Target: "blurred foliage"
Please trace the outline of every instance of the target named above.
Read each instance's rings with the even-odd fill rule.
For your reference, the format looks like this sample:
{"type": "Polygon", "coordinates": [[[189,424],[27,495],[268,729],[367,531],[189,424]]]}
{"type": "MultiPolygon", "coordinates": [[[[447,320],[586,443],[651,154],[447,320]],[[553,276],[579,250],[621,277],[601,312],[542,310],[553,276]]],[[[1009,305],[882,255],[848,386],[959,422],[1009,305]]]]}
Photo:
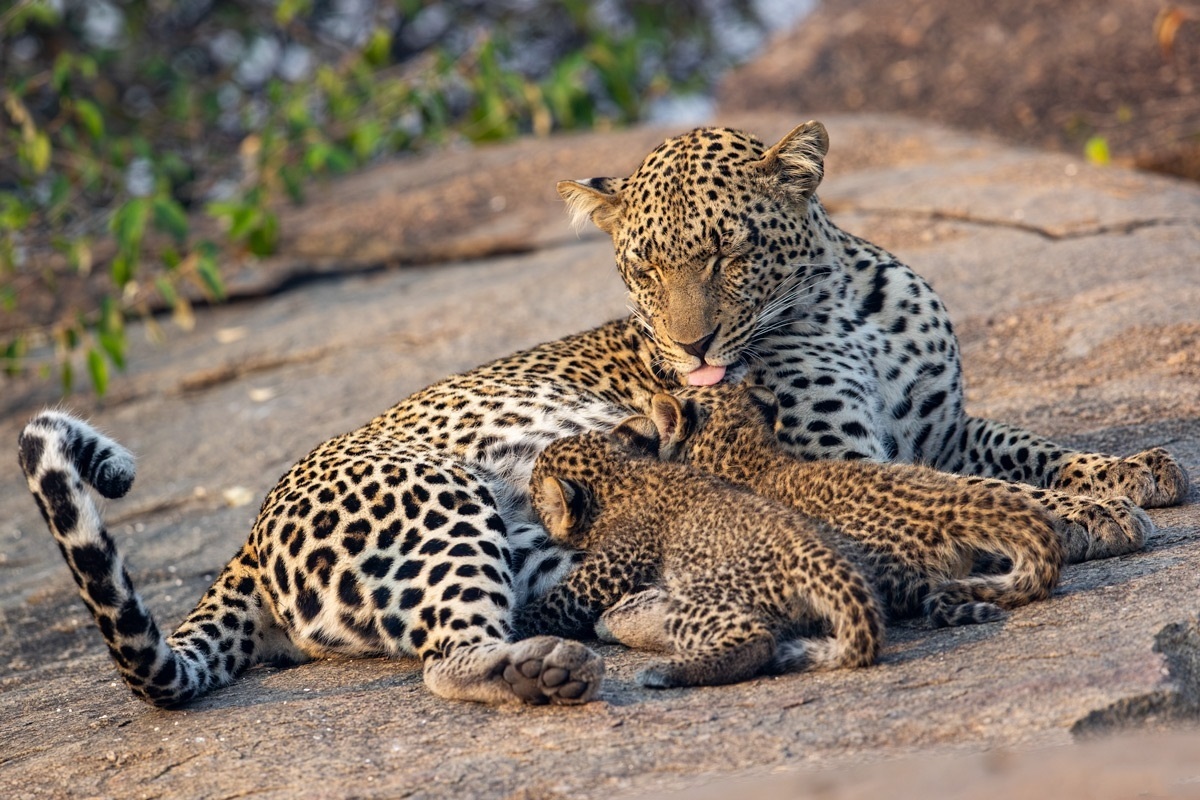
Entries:
{"type": "Polygon", "coordinates": [[[125,323],[132,315],[146,318],[151,336],[161,336],[153,312],[170,308],[178,325],[191,325],[191,301],[224,298],[223,265],[272,254],[280,239],[278,203],[300,203],[314,179],[358,168],[378,158],[459,139],[478,142],[561,129],[629,123],[644,113],[646,103],[671,90],[704,90],[728,62],[717,44],[719,29],[732,18],[754,21],[749,2],[694,4],[658,0],[458,2],[343,0],[15,0],[0,13],[0,309],[10,313],[53,294],[65,276],[95,276],[84,296],[31,325],[0,325],[0,366],[6,374],[57,374],[68,392],[79,369],[86,369],[96,392],[104,394],[112,367],[124,368],[127,349],[125,323]]]}
{"type": "Polygon", "coordinates": [[[1101,136],[1091,136],[1086,141],[1084,145],[1084,154],[1085,158],[1088,162],[1096,165],[1107,166],[1112,162],[1108,140],[1101,136]]]}

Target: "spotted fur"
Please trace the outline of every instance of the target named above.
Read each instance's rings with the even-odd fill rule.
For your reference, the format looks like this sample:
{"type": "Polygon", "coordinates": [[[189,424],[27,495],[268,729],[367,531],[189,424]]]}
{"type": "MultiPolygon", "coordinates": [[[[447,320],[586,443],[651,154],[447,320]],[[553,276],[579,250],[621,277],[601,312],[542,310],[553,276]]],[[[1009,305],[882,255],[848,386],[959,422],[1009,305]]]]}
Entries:
{"type": "Polygon", "coordinates": [[[511,613],[525,596],[555,582],[577,555],[551,546],[529,511],[526,489],[533,458],[549,442],[568,433],[607,427],[648,402],[647,390],[659,384],[641,367],[640,342],[626,321],[618,321],[446,379],[422,391],[357,430],[327,441],[295,465],[266,497],[247,542],[175,633],[164,637],[135,589],[84,482],[111,497],[126,492],[134,479],[132,455],[81,421],[57,412],[43,412],[25,427],[19,445],[21,464],[34,495],[127,684],[139,696],[159,706],[174,706],[231,681],[248,668],[261,663],[293,663],[322,656],[416,656],[424,661],[426,685],[444,697],[486,702],[579,703],[592,698],[602,682],[603,661],[581,644],[548,636],[513,642],[511,613]]]}
{"type": "Polygon", "coordinates": [[[560,182],[559,189],[575,219],[589,219],[612,236],[617,264],[653,349],[656,368],[684,383],[702,368],[742,374],[776,394],[781,408],[779,438],[787,449],[801,458],[891,461],[926,464],[947,471],[1016,481],[1100,499],[1127,496],[1143,507],[1179,504],[1188,492],[1188,478],[1179,464],[1160,448],[1126,459],[1075,452],[1010,425],[965,415],[959,347],[947,311],[928,283],[888,252],[833,225],[816,195],[829,142],[824,125],[809,121],[769,148],[747,133],[721,128],[700,129],[665,142],[629,177],[560,182]]]}
{"type": "Polygon", "coordinates": [[[774,430],[779,414],[774,396],[762,387],[723,386],[701,392],[686,389],[679,397],[663,393],[653,399],[652,419],[663,438],[662,456],[717,476],[830,523],[861,553],[860,558],[894,619],[924,612],[936,626],[957,625],[997,620],[1005,610],[1049,597],[1059,577],[1064,549],[1045,509],[1019,494],[1009,493],[1001,483],[982,483],[919,466],[845,461],[803,462],[792,458],[778,446],[774,430]],[[971,575],[980,556],[1007,566],[1001,574],[971,575]]]}
{"type": "Polygon", "coordinates": [[[535,463],[531,485],[533,504],[547,530],[557,539],[588,554],[560,584],[518,612],[518,625],[527,632],[572,636],[588,635],[602,612],[636,589],[662,582],[668,597],[662,633],[674,655],[642,670],[638,680],[652,688],[736,682],[767,669],[822,669],[864,666],[875,661],[883,636],[883,613],[877,597],[856,562],[838,547],[838,534],[820,522],[678,464],[658,461],[659,436],[649,418],[637,415],[621,423],[611,434],[593,432],[558,440],[547,447],[535,463]],[[826,627],[828,635],[796,636],[795,631],[826,627]]]}
{"type": "Polygon", "coordinates": [[[945,311],[926,283],[882,250],[835,228],[815,196],[828,136],[811,122],[769,148],[737,130],[700,129],[666,141],[630,178],[561,183],[571,213],[595,221],[613,234],[619,268],[631,290],[636,316],[542,345],[445,380],[414,394],[361,428],[325,442],[286,473],[264,501],[248,540],[177,632],[164,638],[134,590],[86,486],[114,496],[127,489],[134,473],[129,455],[73,417],[50,414],[37,417],[22,434],[21,457],[27,479],[126,680],[135,692],[160,705],[176,704],[226,683],[250,666],[333,654],[421,657],[428,687],[444,697],[485,701],[582,702],[595,694],[603,673],[599,658],[576,642],[554,639],[512,640],[512,608],[557,582],[578,556],[550,541],[530,513],[526,487],[533,460],[546,444],[565,435],[608,428],[630,414],[648,412],[651,395],[675,388],[701,365],[747,373],[779,395],[782,442],[799,457],[919,461],[963,472],[1115,497],[1138,488],[1143,504],[1177,503],[1187,490],[1186,475],[1161,452],[1123,460],[1072,452],[1017,429],[964,416],[958,350],[945,311]]]}

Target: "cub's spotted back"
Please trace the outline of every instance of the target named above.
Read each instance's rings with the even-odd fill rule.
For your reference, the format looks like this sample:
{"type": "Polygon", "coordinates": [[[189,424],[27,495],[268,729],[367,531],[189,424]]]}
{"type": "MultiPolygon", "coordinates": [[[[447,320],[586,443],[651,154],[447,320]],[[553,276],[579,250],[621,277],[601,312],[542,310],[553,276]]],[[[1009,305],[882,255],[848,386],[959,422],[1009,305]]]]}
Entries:
{"type": "Polygon", "coordinates": [[[998,620],[1005,610],[1049,597],[1058,579],[1063,559],[1062,546],[1044,509],[1024,497],[1007,491],[1002,483],[987,484],[913,465],[889,465],[866,462],[801,462],[786,454],[774,438],[779,410],[774,395],[761,387],[726,386],[655,395],[652,416],[663,440],[662,457],[711,473],[836,526],[846,548],[855,550],[893,617],[906,617],[923,610],[935,625],[957,625],[998,620]],[[974,575],[972,567],[983,557],[1008,566],[1002,574],[974,575]]]}
{"type": "Polygon", "coordinates": [[[649,418],[637,415],[621,423],[611,434],[589,433],[553,442],[536,460],[531,487],[534,506],[552,537],[587,552],[587,557],[553,590],[518,612],[518,625],[527,632],[581,636],[590,633],[600,615],[627,594],[662,581],[668,597],[661,634],[673,655],[644,669],[638,679],[651,688],[737,682],[769,669],[789,670],[863,666],[874,662],[883,638],[883,613],[876,595],[857,565],[833,543],[837,537],[828,526],[694,470],[657,460],[658,434],[649,418]]]}

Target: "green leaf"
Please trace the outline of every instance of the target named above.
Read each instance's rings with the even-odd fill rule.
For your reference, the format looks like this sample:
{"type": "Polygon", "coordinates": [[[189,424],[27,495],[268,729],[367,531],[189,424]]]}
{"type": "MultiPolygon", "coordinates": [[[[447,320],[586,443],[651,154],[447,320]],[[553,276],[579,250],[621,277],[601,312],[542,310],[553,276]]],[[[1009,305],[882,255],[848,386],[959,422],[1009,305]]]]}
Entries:
{"type": "Polygon", "coordinates": [[[95,58],[90,55],[84,54],[78,54],[75,58],[75,65],[81,77],[89,81],[94,80],[98,74],[98,66],[95,58]]]}
{"type": "Polygon", "coordinates": [[[168,152],[160,155],[157,162],[158,172],[168,177],[172,183],[176,185],[185,181],[192,175],[193,169],[185,160],[176,153],[168,152]]]}
{"type": "Polygon", "coordinates": [[[241,207],[231,215],[228,236],[235,241],[239,241],[245,238],[260,225],[263,214],[262,210],[256,207],[247,205],[241,207]]]}
{"type": "Polygon", "coordinates": [[[18,196],[7,193],[0,193],[0,228],[10,231],[20,231],[28,224],[32,215],[32,209],[18,196]]]}
{"type": "MultiPolygon", "coordinates": [[[[278,107],[283,103],[286,87],[283,81],[278,78],[271,78],[268,82],[266,88],[266,97],[271,106],[278,107]]],[[[264,132],[270,129],[263,129],[264,132]]]]}
{"type": "Polygon", "coordinates": [[[290,133],[295,136],[313,127],[313,122],[308,98],[304,96],[298,96],[286,104],[284,108],[284,116],[290,133]]]}
{"type": "Polygon", "coordinates": [[[280,175],[287,193],[292,202],[297,205],[302,204],[305,199],[303,183],[303,176],[299,168],[289,165],[285,165],[280,171],[280,175]]]}
{"type": "Polygon", "coordinates": [[[207,214],[214,218],[219,219],[230,217],[238,211],[242,207],[243,203],[227,200],[225,201],[214,201],[207,204],[205,210],[207,214]]]}
{"type": "Polygon", "coordinates": [[[1111,157],[1107,141],[1104,137],[1098,136],[1093,136],[1087,140],[1084,146],[1084,154],[1088,162],[1097,165],[1107,165],[1111,163],[1111,157]]]}
{"type": "Polygon", "coordinates": [[[177,301],[177,295],[174,287],[171,282],[161,275],[155,279],[155,286],[166,305],[174,307],[177,301]]]}
{"type": "Polygon", "coordinates": [[[375,153],[383,135],[382,126],[378,120],[369,120],[356,127],[351,135],[351,146],[358,161],[365,161],[375,153]]]}
{"type": "Polygon", "coordinates": [[[172,245],[164,245],[159,255],[163,263],[166,267],[168,271],[172,272],[176,270],[183,259],[179,252],[172,245]]]}
{"type": "Polygon", "coordinates": [[[311,8],[311,0],[280,0],[276,8],[275,15],[276,22],[281,26],[286,26],[300,14],[308,12],[311,8]]]}
{"type": "Polygon", "coordinates": [[[305,168],[314,173],[319,172],[325,168],[329,155],[333,148],[328,143],[322,142],[317,142],[310,146],[307,150],[304,156],[304,162],[305,168]]]}
{"type": "Polygon", "coordinates": [[[116,286],[122,288],[131,281],[136,270],[136,260],[126,251],[122,250],[115,255],[110,266],[110,273],[113,281],[116,286]]]}
{"type": "Polygon", "coordinates": [[[97,336],[99,343],[104,352],[118,369],[124,370],[126,365],[125,355],[127,342],[124,330],[101,333],[97,336]]]}
{"type": "Polygon", "coordinates": [[[34,173],[39,175],[45,172],[49,166],[52,150],[50,138],[45,132],[37,131],[21,145],[20,151],[22,159],[25,163],[34,173]]]}
{"type": "Polygon", "coordinates": [[[68,394],[72,391],[74,382],[74,373],[72,365],[69,360],[64,360],[61,365],[60,372],[60,382],[64,394],[68,394]]]}
{"type": "Polygon", "coordinates": [[[3,357],[4,367],[4,373],[11,377],[22,374],[23,370],[22,364],[27,348],[27,343],[25,338],[19,335],[9,342],[5,348],[3,357]]]}
{"type": "Polygon", "coordinates": [[[76,99],[74,103],[74,112],[80,123],[92,138],[98,140],[103,138],[105,126],[102,114],[98,106],[86,99],[76,99]]]}
{"type": "Polygon", "coordinates": [[[391,44],[391,34],[386,28],[376,28],[363,51],[363,57],[367,64],[378,68],[386,65],[390,62],[391,44]]]}
{"type": "Polygon", "coordinates": [[[214,299],[222,301],[225,297],[225,289],[216,260],[214,252],[210,251],[199,254],[197,265],[197,272],[204,284],[210,296],[214,299]]]}
{"type": "Polygon", "coordinates": [[[256,256],[263,257],[273,254],[277,248],[279,233],[278,219],[273,213],[265,212],[261,216],[261,223],[247,236],[247,248],[256,256]]]}
{"type": "Polygon", "coordinates": [[[136,251],[140,248],[150,210],[149,201],[145,198],[133,198],[122,205],[114,212],[109,224],[109,228],[116,238],[118,246],[125,250],[136,251]]]}
{"type": "Polygon", "coordinates": [[[50,3],[42,2],[32,2],[21,4],[8,4],[5,14],[14,13],[8,24],[8,30],[3,31],[4,34],[14,36],[24,31],[27,26],[34,25],[49,28],[57,26],[60,20],[60,14],[50,3]]]}
{"type": "Polygon", "coordinates": [[[97,395],[102,396],[106,393],[109,379],[108,365],[102,353],[94,348],[89,348],[86,357],[88,370],[91,381],[97,395]]]}
{"type": "Polygon", "coordinates": [[[98,328],[99,333],[118,333],[124,331],[124,317],[118,305],[111,296],[106,296],[101,300],[100,317],[98,328]]]}
{"type": "Polygon", "coordinates": [[[161,195],[153,199],[153,214],[155,227],[160,230],[171,235],[177,242],[182,243],[188,235],[189,225],[187,216],[181,205],[175,200],[168,196],[161,195]]]}
{"type": "Polygon", "coordinates": [[[354,168],[355,164],[352,154],[344,148],[334,147],[329,152],[327,161],[327,165],[334,173],[344,173],[354,168]]]}
{"type": "Polygon", "coordinates": [[[56,58],[52,70],[51,84],[55,92],[61,95],[66,94],[67,86],[72,67],[72,54],[68,51],[63,51],[56,58]]]}
{"type": "Polygon", "coordinates": [[[70,180],[65,174],[59,173],[54,176],[51,182],[51,189],[49,199],[49,207],[55,208],[63,204],[68,198],[68,194],[71,188],[70,180]]]}

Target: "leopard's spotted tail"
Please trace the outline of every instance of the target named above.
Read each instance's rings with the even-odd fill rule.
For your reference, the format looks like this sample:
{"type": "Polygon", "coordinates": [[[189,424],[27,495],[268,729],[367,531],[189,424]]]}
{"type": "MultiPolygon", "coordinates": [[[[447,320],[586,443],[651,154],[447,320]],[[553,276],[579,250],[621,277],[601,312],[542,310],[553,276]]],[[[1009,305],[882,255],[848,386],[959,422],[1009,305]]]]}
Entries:
{"type": "Polygon", "coordinates": [[[117,498],[128,492],[134,480],[135,464],[131,452],[81,421],[61,412],[46,411],[31,420],[19,437],[19,459],[31,491],[102,634],[124,680],[135,694],[160,707],[179,704],[228,682],[247,667],[268,658],[281,659],[297,655],[272,618],[254,576],[258,565],[248,546],[226,568],[199,605],[171,638],[164,637],[136,590],[85,482],[105,497],[117,498]]]}

